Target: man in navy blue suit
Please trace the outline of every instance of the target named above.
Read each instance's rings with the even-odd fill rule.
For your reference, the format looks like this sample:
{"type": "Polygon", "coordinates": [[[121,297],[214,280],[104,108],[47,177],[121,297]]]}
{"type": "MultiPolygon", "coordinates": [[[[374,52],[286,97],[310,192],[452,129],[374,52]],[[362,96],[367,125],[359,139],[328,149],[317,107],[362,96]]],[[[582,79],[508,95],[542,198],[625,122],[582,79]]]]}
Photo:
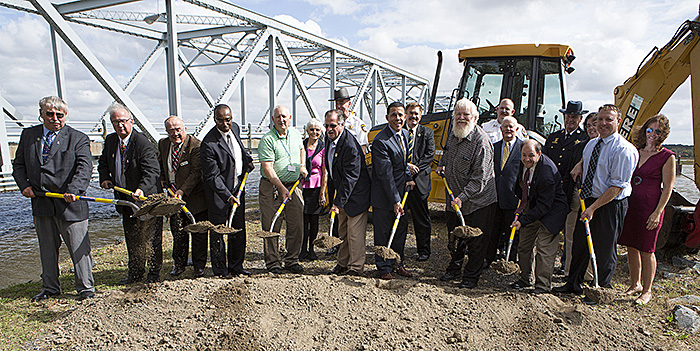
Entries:
{"type": "MultiPolygon", "coordinates": [[[[401,203],[404,193],[412,189],[415,184],[412,178],[407,162],[408,140],[409,134],[407,130],[402,128],[406,119],[404,106],[399,102],[394,102],[389,105],[386,117],[388,122],[386,127],[379,132],[372,142],[372,177],[375,181],[371,184],[372,194],[371,202],[373,209],[374,240],[375,246],[387,246],[389,239],[394,219],[397,215],[404,216],[404,209],[401,203]]],[[[401,261],[396,270],[397,274],[411,277],[412,273],[408,272],[403,265],[404,259],[404,248],[408,226],[406,219],[402,218],[397,229],[390,248],[400,255],[401,261]]],[[[395,260],[386,260],[375,254],[375,261],[380,278],[386,280],[393,279],[392,273],[395,260]]]]}

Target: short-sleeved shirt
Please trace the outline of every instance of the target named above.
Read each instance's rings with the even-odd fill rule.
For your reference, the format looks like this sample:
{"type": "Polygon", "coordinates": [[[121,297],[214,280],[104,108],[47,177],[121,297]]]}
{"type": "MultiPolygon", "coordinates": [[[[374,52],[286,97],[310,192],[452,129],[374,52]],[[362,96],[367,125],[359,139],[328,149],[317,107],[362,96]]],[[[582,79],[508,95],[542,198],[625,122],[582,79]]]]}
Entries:
{"type": "MultiPolygon", "coordinates": [[[[620,200],[629,196],[632,190],[631,185],[631,178],[637,164],[639,157],[639,153],[635,147],[618,133],[615,133],[603,139],[600,149],[599,157],[593,180],[592,191],[591,197],[598,198],[611,186],[622,188],[622,190],[615,198],[615,200],[620,200]]],[[[582,181],[585,180],[590,163],[591,156],[594,148],[600,137],[598,137],[589,141],[583,152],[583,166],[582,181]]]]}
{"type": "Polygon", "coordinates": [[[351,111],[349,116],[345,119],[345,129],[349,131],[356,139],[361,146],[369,144],[368,139],[368,130],[365,124],[355,113],[351,111]]]}
{"type": "MultiPolygon", "coordinates": [[[[489,137],[492,144],[494,144],[502,139],[501,125],[498,121],[498,119],[494,119],[481,124],[482,129],[486,132],[489,137]]],[[[522,125],[518,123],[516,127],[515,136],[519,139],[524,141],[528,139],[527,131],[522,125]]]]}
{"type": "MultiPolygon", "coordinates": [[[[274,127],[261,138],[258,148],[258,154],[260,162],[272,161],[274,170],[281,182],[286,183],[293,182],[298,179],[300,172],[300,152],[303,148],[303,144],[301,135],[295,128],[289,128],[286,137],[280,137],[276,129],[274,127]],[[294,171],[290,170],[290,165],[293,166],[294,171]]],[[[262,177],[267,178],[262,171],[262,177]]]]}

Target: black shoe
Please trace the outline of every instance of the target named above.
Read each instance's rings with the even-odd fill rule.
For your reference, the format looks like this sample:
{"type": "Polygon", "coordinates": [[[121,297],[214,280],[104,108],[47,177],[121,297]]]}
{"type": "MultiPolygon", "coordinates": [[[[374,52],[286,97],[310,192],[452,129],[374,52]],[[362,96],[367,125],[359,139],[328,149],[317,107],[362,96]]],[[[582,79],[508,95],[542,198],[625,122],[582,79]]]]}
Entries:
{"type": "Polygon", "coordinates": [[[303,268],[300,264],[296,263],[297,264],[293,264],[290,266],[286,266],[285,269],[286,270],[294,274],[299,274],[303,273],[304,269],[303,268]]]}
{"type": "Polygon", "coordinates": [[[542,294],[550,292],[542,288],[536,287],[538,288],[533,289],[530,293],[537,295],[538,294],[542,294]]]}
{"type": "Polygon", "coordinates": [[[142,281],[142,278],[127,277],[119,282],[118,284],[121,285],[128,285],[140,282],[142,281]]]}
{"type": "Polygon", "coordinates": [[[553,288],[551,292],[558,294],[573,294],[580,295],[582,292],[582,290],[578,291],[572,286],[568,283],[567,283],[562,286],[553,288]]]}
{"type": "Polygon", "coordinates": [[[309,251],[308,255],[306,256],[306,260],[309,261],[313,261],[318,260],[318,258],[317,254],[313,251],[309,251]]]}
{"type": "Polygon", "coordinates": [[[356,276],[360,277],[364,275],[361,272],[357,271],[350,269],[352,270],[347,270],[347,271],[346,275],[351,276],[356,276]]]}
{"type": "Polygon", "coordinates": [[[160,281],[160,277],[156,275],[153,275],[149,274],[146,280],[146,283],[150,284],[153,283],[157,283],[160,281]]]}
{"type": "Polygon", "coordinates": [[[195,268],[193,273],[193,277],[196,278],[204,277],[205,273],[205,272],[204,268],[195,268]]]}
{"type": "Polygon", "coordinates": [[[429,259],[429,255],[425,254],[419,254],[417,258],[417,261],[421,262],[426,261],[429,259]]]}
{"type": "Polygon", "coordinates": [[[268,268],[268,272],[274,274],[282,274],[283,272],[281,267],[274,267],[269,269],[268,268]]]}
{"type": "Polygon", "coordinates": [[[47,299],[53,296],[56,296],[60,294],[61,293],[52,293],[45,290],[42,290],[40,293],[31,298],[31,301],[34,302],[39,302],[47,299]]]}
{"type": "Polygon", "coordinates": [[[590,306],[594,306],[598,304],[598,303],[587,296],[585,296],[581,301],[585,304],[590,306]]]}
{"type": "Polygon", "coordinates": [[[348,268],[340,266],[341,265],[337,265],[328,273],[331,274],[340,275],[344,275],[348,270],[348,268]]]}
{"type": "Polygon", "coordinates": [[[459,288],[463,288],[470,289],[474,288],[477,286],[477,282],[471,281],[462,281],[458,286],[459,288]]]}
{"type": "Polygon", "coordinates": [[[230,274],[235,277],[242,276],[251,276],[252,274],[251,272],[244,270],[240,270],[242,271],[234,271],[230,274]]]}
{"type": "Polygon", "coordinates": [[[90,291],[84,291],[80,293],[80,297],[77,299],[80,301],[88,299],[93,299],[95,296],[94,292],[90,291]]]}
{"type": "Polygon", "coordinates": [[[172,276],[178,276],[184,272],[185,272],[185,268],[183,267],[175,266],[171,271],[169,274],[172,276]]]}
{"type": "Polygon", "coordinates": [[[306,260],[308,258],[309,252],[307,251],[301,251],[298,258],[301,262],[301,260],[306,260]]]}
{"type": "Polygon", "coordinates": [[[451,281],[456,279],[460,277],[461,276],[461,272],[459,271],[447,271],[446,273],[442,275],[439,279],[442,281],[451,281]]]}
{"type": "Polygon", "coordinates": [[[521,280],[517,280],[517,281],[509,285],[511,289],[521,290],[526,288],[531,287],[531,285],[521,280]]]}

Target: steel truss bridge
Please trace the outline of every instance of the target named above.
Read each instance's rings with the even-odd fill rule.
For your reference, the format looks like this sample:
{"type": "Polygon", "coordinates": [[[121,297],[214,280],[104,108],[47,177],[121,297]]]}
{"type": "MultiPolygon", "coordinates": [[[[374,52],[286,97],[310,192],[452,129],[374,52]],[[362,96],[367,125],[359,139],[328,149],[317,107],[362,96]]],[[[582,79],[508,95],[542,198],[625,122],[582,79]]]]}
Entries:
{"type": "MultiPolygon", "coordinates": [[[[414,101],[427,105],[430,90],[428,80],[400,68],[351,48],[224,1],[212,0],[182,0],[176,11],[172,0],[166,0],[157,5],[166,11],[159,13],[123,11],[139,1],[89,0],[54,3],[48,0],[0,0],[0,6],[41,16],[50,27],[57,95],[63,97],[65,86],[60,40],[65,44],[112,98],[128,107],[134,116],[137,128],[153,141],[165,136],[163,128],[155,128],[153,122],[160,127],[162,120],[150,121],[129,95],[163,54],[166,67],[168,113],[179,116],[182,110],[180,93],[181,77],[190,81],[209,110],[194,127],[194,134],[201,138],[213,125],[213,106],[224,102],[236,109],[230,102],[236,93],[240,94],[240,125],[247,126],[246,76],[254,67],[266,73],[268,80],[268,102],[254,102],[268,107],[255,131],[260,133],[269,127],[265,122],[283,90],[290,89],[292,94],[291,113],[296,117],[298,100],[310,118],[321,118],[335,88],[346,87],[353,96],[351,108],[373,126],[391,101],[409,102],[414,101]],[[120,84],[75,31],[77,25],[152,41],[152,49],[125,84],[120,84]],[[215,94],[209,92],[201,75],[209,66],[230,66],[230,75],[220,91],[215,94]],[[325,91],[328,98],[319,99],[313,90],[325,91]],[[281,71],[284,77],[280,85],[277,76],[281,71]],[[191,7],[191,11],[183,11],[183,7],[191,7]]],[[[0,125],[0,143],[3,174],[11,172],[9,143],[18,139],[21,128],[38,122],[28,120],[8,101],[0,97],[0,112],[4,121],[0,125]]],[[[99,120],[70,124],[86,132],[95,140],[106,134],[109,123],[104,123],[104,113],[99,120]]]]}

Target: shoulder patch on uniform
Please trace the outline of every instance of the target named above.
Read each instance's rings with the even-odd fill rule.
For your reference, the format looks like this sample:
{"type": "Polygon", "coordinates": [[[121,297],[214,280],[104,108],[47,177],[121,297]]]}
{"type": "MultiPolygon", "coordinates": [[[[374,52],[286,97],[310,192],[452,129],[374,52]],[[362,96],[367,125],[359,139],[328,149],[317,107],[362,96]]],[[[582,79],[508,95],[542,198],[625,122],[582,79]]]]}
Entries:
{"type": "Polygon", "coordinates": [[[366,125],[363,123],[361,126],[361,128],[363,132],[367,132],[366,125]]]}

